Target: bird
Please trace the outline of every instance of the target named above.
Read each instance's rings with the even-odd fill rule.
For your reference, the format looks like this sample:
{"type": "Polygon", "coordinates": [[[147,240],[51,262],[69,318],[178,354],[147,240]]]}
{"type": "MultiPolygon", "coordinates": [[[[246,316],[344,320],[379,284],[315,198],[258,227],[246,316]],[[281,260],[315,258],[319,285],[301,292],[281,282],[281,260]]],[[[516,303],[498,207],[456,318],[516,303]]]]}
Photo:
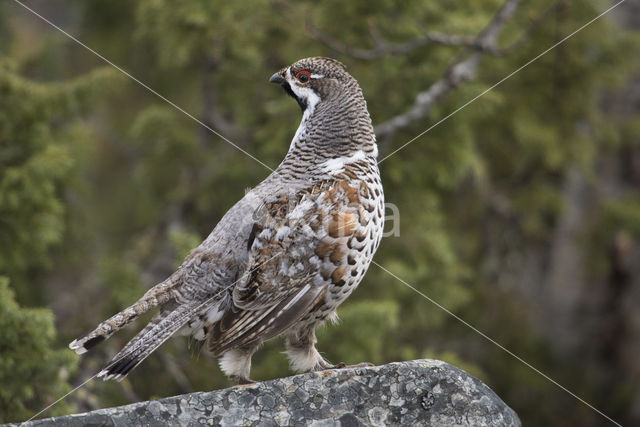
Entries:
{"type": "MultiPolygon", "coordinates": [[[[187,335],[207,346],[228,378],[239,384],[250,383],[251,358],[264,341],[283,335],[290,368],[297,373],[347,367],[344,363],[333,364],[324,359],[316,347],[315,329],[324,323],[337,321],[337,308],[361,282],[381,241],[384,222],[384,195],[377,161],[378,148],[367,104],[357,81],[338,60],[324,57],[311,57],[299,60],[273,74],[268,81],[279,85],[301,106],[302,119],[283,160],[276,169],[228,210],[204,241],[189,253],[175,272],[151,288],[135,303],[101,323],[94,329],[68,345],[76,353],[83,354],[146,312],[157,308],[158,312],[141,331],[130,340],[96,376],[103,379],[121,380],[172,335],[187,335]]],[[[371,366],[365,362],[356,366],[371,366]]]]}

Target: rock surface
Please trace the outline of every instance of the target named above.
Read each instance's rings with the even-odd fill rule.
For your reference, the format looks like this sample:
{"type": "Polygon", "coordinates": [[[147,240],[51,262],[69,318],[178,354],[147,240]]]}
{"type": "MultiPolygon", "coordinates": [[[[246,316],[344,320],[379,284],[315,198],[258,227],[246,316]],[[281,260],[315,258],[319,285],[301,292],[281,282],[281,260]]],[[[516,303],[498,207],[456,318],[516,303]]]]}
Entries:
{"type": "Polygon", "coordinates": [[[520,426],[519,417],[495,393],[479,380],[459,369],[442,361],[426,360],[393,363],[377,367],[336,370],[305,374],[209,392],[199,392],[67,416],[37,420],[23,425],[33,426],[54,425],[75,426],[190,425],[237,425],[258,426],[297,425],[354,427],[364,425],[490,426],[520,426]]]}

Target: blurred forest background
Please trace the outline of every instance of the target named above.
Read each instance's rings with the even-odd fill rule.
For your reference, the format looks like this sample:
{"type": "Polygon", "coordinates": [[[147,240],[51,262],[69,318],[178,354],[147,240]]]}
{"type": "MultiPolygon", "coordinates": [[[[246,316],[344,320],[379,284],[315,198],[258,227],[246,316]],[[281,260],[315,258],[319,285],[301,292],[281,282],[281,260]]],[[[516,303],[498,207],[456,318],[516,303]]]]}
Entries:
{"type": "MultiPolygon", "coordinates": [[[[640,5],[628,1],[380,164],[386,197],[400,209],[400,236],[383,239],[376,261],[624,425],[640,425],[640,155],[640,5]]],[[[80,359],[65,347],[69,341],[136,300],[145,290],[171,273],[188,251],[203,239],[232,204],[269,171],[11,0],[0,5],[0,422],[24,420],[97,372],[137,329],[129,328],[80,359]]],[[[275,70],[305,56],[322,55],[341,59],[362,85],[378,135],[382,158],[614,4],[604,0],[451,0],[394,2],[386,0],[321,2],[274,0],[241,1],[98,0],[84,1],[39,0],[25,3],[273,168],[285,154],[300,119],[299,107],[267,80],[275,70]]],[[[603,425],[608,421],[373,265],[359,288],[339,311],[342,323],[321,331],[318,348],[332,361],[380,363],[426,357],[445,359],[481,378],[516,410],[526,425],[603,425]]],[[[121,383],[92,381],[45,415],[63,414],[229,385],[212,358],[189,347],[186,337],[170,340],[121,383]]],[[[281,341],[274,340],[254,357],[253,377],[260,380],[289,375],[281,341]]]]}

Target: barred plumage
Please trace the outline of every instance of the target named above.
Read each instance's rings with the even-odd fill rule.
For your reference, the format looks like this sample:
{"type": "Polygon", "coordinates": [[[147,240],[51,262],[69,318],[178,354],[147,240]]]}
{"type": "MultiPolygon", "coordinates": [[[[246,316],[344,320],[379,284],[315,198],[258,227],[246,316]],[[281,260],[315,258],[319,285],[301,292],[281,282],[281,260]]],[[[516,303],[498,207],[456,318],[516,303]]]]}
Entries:
{"type": "Polygon", "coordinates": [[[315,327],[323,321],[336,319],[336,309],[350,294],[363,278],[382,237],[384,200],[377,162],[377,148],[369,114],[360,87],[340,62],[327,58],[313,57],[301,60],[273,75],[270,81],[281,84],[287,93],[297,100],[303,111],[303,117],[285,158],[276,170],[231,208],[201,245],[194,249],[170,278],[149,290],[138,302],[104,322],[91,332],[71,343],[70,348],[81,354],[156,305],[161,309],[150,323],[119,352],[98,376],[120,379],[172,335],[179,332],[207,342],[209,350],[219,357],[220,366],[226,374],[240,382],[248,382],[252,355],[263,341],[285,334],[288,357],[294,370],[305,371],[340,367],[324,360],[315,348],[315,327]]]}

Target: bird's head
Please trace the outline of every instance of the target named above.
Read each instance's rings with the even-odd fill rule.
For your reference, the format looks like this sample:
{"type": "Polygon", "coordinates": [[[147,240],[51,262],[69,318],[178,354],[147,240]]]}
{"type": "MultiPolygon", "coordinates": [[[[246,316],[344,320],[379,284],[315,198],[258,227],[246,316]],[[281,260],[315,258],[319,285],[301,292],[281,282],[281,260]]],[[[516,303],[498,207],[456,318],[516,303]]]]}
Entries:
{"type": "Polygon", "coordinates": [[[295,159],[301,158],[301,152],[314,152],[314,159],[337,158],[343,156],[349,156],[361,150],[376,158],[377,150],[372,124],[362,92],[357,82],[346,70],[345,66],[337,60],[321,57],[312,57],[299,60],[291,65],[283,68],[270,78],[270,82],[280,84],[289,95],[296,99],[303,112],[301,123],[290,145],[289,153],[296,152],[295,159]]]}
{"type": "Polygon", "coordinates": [[[303,111],[313,110],[319,102],[326,101],[340,94],[353,91],[360,92],[357,82],[351,77],[342,63],[334,59],[322,57],[311,57],[300,60],[289,66],[283,68],[271,76],[269,82],[280,84],[286,92],[296,100],[303,111]]]}

